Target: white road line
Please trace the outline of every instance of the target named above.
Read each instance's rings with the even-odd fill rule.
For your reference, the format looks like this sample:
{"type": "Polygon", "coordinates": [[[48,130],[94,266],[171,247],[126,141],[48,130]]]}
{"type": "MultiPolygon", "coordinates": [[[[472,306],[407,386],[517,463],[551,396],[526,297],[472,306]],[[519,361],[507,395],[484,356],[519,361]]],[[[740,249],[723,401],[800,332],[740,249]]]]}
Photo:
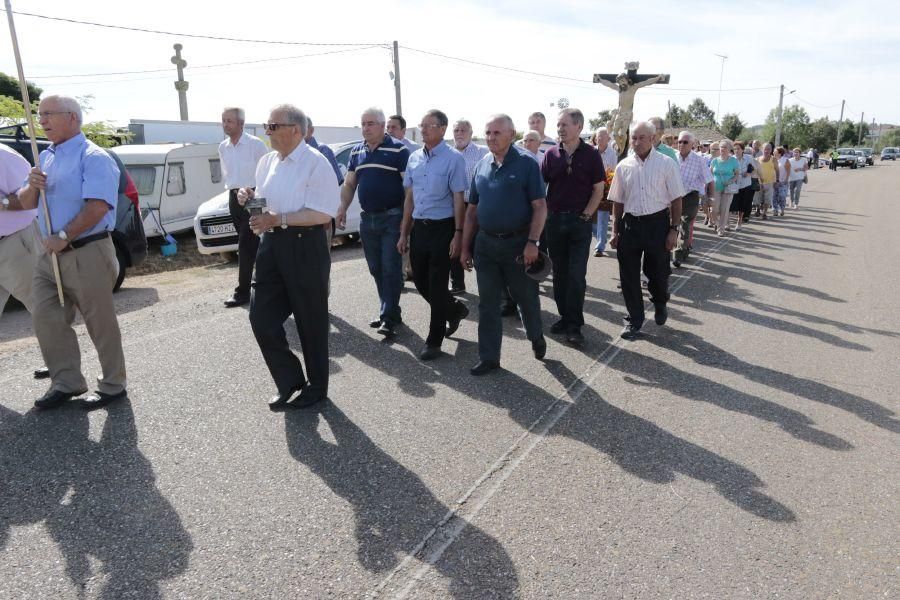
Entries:
{"type": "MultiPolygon", "coordinates": [[[[550,431],[591,386],[623,349],[623,339],[619,337],[602,351],[584,373],[564,390],[551,404],[476,481],[454,504],[453,508],[432,528],[406,557],[369,593],[368,597],[377,597],[405,571],[411,569],[412,560],[419,559],[423,563],[392,598],[406,599],[416,586],[440,559],[444,553],[459,537],[467,526],[493,497],[509,477],[546,437],[550,431]],[[443,538],[435,547],[419,557],[431,542],[443,538]],[[495,480],[487,488],[481,489],[491,480],[495,480]]],[[[674,295],[692,278],[699,268],[733,239],[733,234],[712,247],[707,253],[700,255],[691,272],[682,278],[669,292],[674,295]]]]}

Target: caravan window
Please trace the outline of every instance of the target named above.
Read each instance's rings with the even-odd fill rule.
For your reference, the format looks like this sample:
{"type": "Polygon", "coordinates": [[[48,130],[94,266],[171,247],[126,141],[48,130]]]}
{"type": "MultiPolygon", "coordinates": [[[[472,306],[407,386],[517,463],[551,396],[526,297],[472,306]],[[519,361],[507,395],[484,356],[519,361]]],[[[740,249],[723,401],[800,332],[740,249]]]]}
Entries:
{"type": "Polygon", "coordinates": [[[183,163],[174,163],[169,165],[166,192],[167,196],[173,196],[185,194],[185,185],[184,168],[183,163]]]}
{"type": "Polygon", "coordinates": [[[222,180],[222,175],[220,159],[210,159],[209,164],[211,180],[212,183],[220,183],[222,180]]]}
{"type": "Polygon", "coordinates": [[[126,168],[132,178],[140,196],[152,195],[154,191],[156,176],[156,168],[153,166],[130,166],[126,168]]]}

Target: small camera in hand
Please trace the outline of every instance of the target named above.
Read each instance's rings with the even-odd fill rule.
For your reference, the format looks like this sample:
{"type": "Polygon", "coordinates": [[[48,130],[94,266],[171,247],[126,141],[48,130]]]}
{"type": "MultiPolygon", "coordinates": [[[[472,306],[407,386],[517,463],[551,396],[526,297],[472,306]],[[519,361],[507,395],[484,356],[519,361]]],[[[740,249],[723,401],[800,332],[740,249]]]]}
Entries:
{"type": "Polygon", "coordinates": [[[250,216],[256,216],[262,214],[265,210],[267,205],[265,197],[255,197],[252,199],[248,200],[245,205],[245,209],[249,212],[250,216]]]}

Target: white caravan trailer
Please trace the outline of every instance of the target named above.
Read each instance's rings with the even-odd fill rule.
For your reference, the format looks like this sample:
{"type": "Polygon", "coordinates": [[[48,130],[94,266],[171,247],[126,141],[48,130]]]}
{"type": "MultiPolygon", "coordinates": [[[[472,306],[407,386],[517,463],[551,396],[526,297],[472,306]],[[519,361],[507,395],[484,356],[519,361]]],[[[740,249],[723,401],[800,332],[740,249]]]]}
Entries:
{"type": "Polygon", "coordinates": [[[222,172],[216,144],[156,144],[152,145],[124,145],[112,149],[122,161],[133,179],[138,191],[144,228],[148,238],[191,229],[197,210],[200,205],[223,191],[222,172]]]}

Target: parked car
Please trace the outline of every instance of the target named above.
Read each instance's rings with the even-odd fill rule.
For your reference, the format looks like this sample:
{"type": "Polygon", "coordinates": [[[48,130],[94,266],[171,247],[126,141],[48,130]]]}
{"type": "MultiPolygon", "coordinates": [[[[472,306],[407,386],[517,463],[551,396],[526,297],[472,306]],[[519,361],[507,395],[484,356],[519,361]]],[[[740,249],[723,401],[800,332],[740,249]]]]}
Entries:
{"type": "MultiPolygon", "coordinates": [[[[199,206],[194,221],[194,227],[199,253],[206,254],[237,252],[238,237],[233,225],[229,210],[229,192],[224,191],[199,206]]],[[[347,215],[347,222],[344,230],[333,230],[336,236],[358,235],[361,209],[356,195],[347,215]]],[[[358,142],[327,144],[333,151],[343,175],[346,176],[350,151],[358,142]]]]}
{"type": "Polygon", "coordinates": [[[157,144],[153,145],[124,145],[113,149],[132,175],[139,195],[141,215],[147,236],[161,236],[191,229],[199,206],[222,191],[221,167],[216,144],[157,144]]]}
{"type": "Polygon", "coordinates": [[[837,151],[839,155],[836,161],[836,167],[849,167],[852,169],[856,169],[859,165],[858,157],[854,149],[850,148],[839,148],[837,151]]]}
{"type": "Polygon", "coordinates": [[[862,150],[853,150],[857,158],[857,166],[861,168],[868,166],[867,158],[865,154],[862,150]]]}
{"type": "Polygon", "coordinates": [[[857,151],[862,151],[866,159],[866,164],[870,166],[874,166],[874,152],[872,148],[858,148],[857,151]]]}
{"type": "Polygon", "coordinates": [[[880,157],[881,161],[888,160],[895,161],[900,155],[900,148],[894,147],[885,147],[882,151],[880,157]]]}
{"type": "MultiPolygon", "coordinates": [[[[124,280],[127,268],[140,264],[147,256],[147,244],[139,209],[137,188],[126,167],[114,152],[108,152],[118,166],[120,174],[116,212],[116,227],[111,235],[116,251],[119,267],[119,273],[114,288],[114,292],[120,288],[124,280]]],[[[23,125],[18,125],[0,130],[0,141],[20,153],[30,164],[34,165],[30,142],[23,125]],[[7,136],[6,131],[11,131],[7,136]]],[[[36,139],[39,152],[50,147],[51,142],[45,138],[36,139]]]]}

